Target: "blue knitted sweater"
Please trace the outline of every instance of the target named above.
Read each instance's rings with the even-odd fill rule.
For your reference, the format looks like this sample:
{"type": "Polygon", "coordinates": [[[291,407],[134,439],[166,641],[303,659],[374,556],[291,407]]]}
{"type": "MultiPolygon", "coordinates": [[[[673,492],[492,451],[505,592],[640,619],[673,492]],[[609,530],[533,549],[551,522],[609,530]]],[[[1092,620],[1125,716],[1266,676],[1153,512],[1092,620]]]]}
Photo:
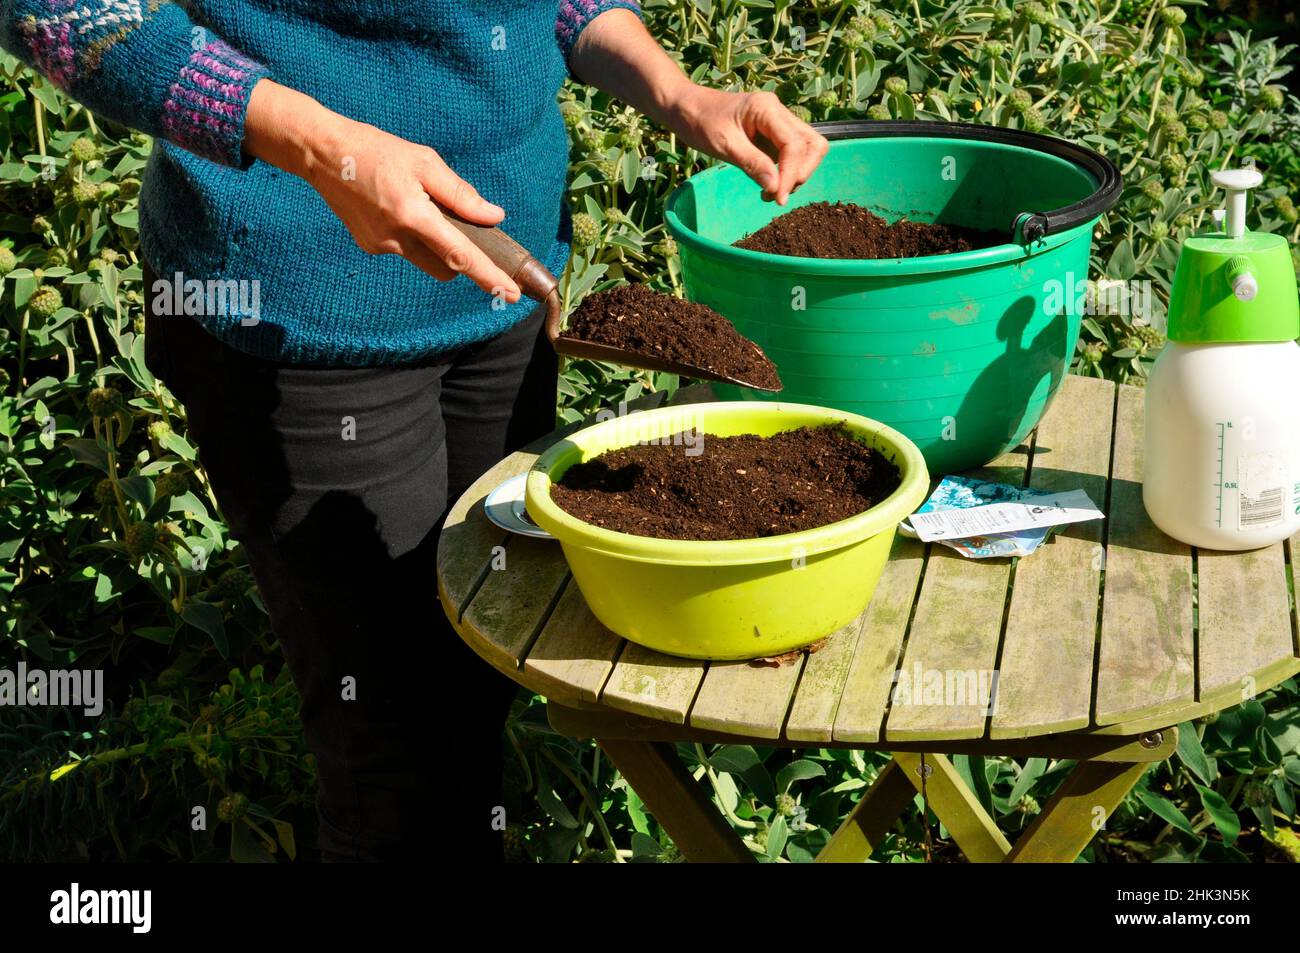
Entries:
{"type": "Polygon", "coordinates": [[[565,193],[569,143],[556,102],[569,54],[581,31],[600,14],[617,6],[639,12],[628,0],[133,0],[0,0],[0,43],[93,110],[158,138],[141,187],[140,233],[143,256],[164,279],[243,283],[244,302],[256,302],[255,322],[217,295],[205,297],[197,319],[226,343],[257,356],[296,363],[358,365],[400,363],[496,336],[532,311],[529,301],[503,307],[463,277],[440,283],[397,256],[373,256],[361,251],[321,197],[304,181],[242,153],[244,117],[252,87],[264,76],[308,94],[336,112],[437,150],[450,167],[508,213],[503,228],[559,276],[569,254],[565,193]]]}

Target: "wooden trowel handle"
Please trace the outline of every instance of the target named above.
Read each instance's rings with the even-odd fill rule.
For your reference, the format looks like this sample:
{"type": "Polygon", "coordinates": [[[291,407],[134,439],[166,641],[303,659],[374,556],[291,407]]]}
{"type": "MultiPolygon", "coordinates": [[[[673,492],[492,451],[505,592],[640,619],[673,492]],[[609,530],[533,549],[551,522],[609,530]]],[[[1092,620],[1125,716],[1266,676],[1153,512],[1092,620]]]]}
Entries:
{"type": "Polygon", "coordinates": [[[443,208],[441,213],[494,263],[515,281],[526,296],[540,302],[545,302],[548,310],[546,328],[549,340],[553,343],[560,334],[561,311],[556,279],[545,266],[526,249],[499,228],[482,226],[465,221],[443,208]]]}

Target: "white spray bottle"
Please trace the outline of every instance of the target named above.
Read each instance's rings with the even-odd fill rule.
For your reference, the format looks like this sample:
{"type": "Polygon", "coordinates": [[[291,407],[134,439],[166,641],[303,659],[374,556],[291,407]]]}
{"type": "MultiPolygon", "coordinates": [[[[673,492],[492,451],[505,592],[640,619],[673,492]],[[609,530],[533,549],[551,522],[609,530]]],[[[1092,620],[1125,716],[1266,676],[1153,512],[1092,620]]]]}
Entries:
{"type": "Polygon", "coordinates": [[[1167,534],[1191,545],[1218,550],[1244,550],[1266,546],[1300,532],[1300,345],[1300,313],[1296,279],[1287,242],[1281,235],[1251,232],[1245,228],[1247,192],[1263,180],[1259,172],[1251,168],[1215,172],[1212,180],[1227,191],[1226,231],[1187,238],[1176,269],[1169,305],[1168,343],[1156,360],[1147,385],[1143,501],[1152,521],[1167,534]]]}

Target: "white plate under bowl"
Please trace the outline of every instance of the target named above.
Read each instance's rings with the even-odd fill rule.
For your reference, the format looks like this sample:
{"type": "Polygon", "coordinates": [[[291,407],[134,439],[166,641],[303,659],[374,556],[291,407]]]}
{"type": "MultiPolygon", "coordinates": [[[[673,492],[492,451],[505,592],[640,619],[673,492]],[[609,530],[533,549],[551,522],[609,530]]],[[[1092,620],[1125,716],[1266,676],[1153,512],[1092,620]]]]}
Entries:
{"type": "Polygon", "coordinates": [[[539,538],[552,539],[551,535],[531,520],[526,511],[525,502],[525,492],[527,472],[508,479],[491,491],[484,503],[486,515],[494,524],[512,533],[539,538]]]}

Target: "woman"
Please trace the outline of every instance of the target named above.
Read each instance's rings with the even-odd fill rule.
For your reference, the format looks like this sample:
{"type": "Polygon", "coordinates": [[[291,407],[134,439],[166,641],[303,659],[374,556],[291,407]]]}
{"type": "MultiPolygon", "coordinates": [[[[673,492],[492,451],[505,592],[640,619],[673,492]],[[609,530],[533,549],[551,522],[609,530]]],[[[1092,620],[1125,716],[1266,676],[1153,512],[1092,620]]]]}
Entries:
{"type": "Polygon", "coordinates": [[[459,859],[500,858],[500,729],[515,687],[471,654],[450,629],[437,600],[433,554],[445,508],[498,459],[553,428],[556,362],[541,332],[541,311],[439,211],[506,230],[559,276],[569,253],[566,203],[567,138],[555,98],[566,73],[601,87],[677,133],[684,142],[743,167],[769,198],[783,204],[823,157],[826,141],[767,93],[726,94],[693,85],[646,31],[632,1],[592,0],[463,3],[458,0],[190,0],[0,0],[2,44],[97,112],[158,137],[141,195],[140,236],[146,267],[148,364],[185,403],[191,433],[234,538],[243,543],[301,698],[306,738],[319,763],[320,852],[324,860],[383,860],[441,852],[459,859]],[[240,293],[182,298],[170,290],[216,279],[240,293]]]}

